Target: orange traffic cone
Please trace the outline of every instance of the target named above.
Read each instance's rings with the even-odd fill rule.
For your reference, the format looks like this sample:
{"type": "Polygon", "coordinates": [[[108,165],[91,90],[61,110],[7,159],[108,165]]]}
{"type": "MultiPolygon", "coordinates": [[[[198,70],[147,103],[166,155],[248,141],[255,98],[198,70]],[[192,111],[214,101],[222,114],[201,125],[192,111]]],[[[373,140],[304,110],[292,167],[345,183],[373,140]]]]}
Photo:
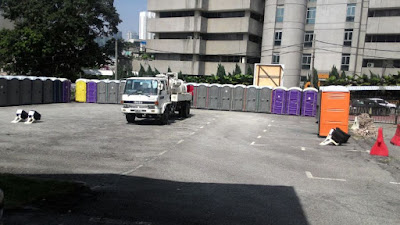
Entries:
{"type": "Polygon", "coordinates": [[[381,126],[378,131],[378,137],[376,142],[372,148],[370,152],[370,155],[375,155],[388,157],[389,155],[388,148],[384,141],[383,134],[383,129],[381,126]]]}
{"type": "Polygon", "coordinates": [[[391,140],[390,143],[397,146],[400,146],[400,123],[399,125],[398,123],[396,132],[394,136],[391,140]]]}

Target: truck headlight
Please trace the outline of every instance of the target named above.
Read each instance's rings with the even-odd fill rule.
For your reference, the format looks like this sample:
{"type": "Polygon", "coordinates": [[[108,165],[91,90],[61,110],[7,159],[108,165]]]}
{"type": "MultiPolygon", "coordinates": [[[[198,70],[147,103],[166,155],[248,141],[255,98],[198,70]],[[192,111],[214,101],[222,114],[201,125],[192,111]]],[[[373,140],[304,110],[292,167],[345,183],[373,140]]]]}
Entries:
{"type": "Polygon", "coordinates": [[[150,105],[149,104],[148,109],[155,109],[155,105],[150,105]]]}

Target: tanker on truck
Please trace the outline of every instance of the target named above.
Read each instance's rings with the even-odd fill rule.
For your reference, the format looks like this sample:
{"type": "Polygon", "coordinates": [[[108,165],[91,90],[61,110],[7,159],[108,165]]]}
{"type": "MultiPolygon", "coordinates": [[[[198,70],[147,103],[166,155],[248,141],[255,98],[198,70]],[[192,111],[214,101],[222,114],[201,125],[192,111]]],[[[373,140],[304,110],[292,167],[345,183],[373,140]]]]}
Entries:
{"type": "Polygon", "coordinates": [[[125,90],[121,102],[123,105],[121,109],[122,113],[125,114],[128,123],[134,123],[136,118],[154,118],[159,120],[163,124],[168,124],[170,116],[176,112],[179,112],[180,116],[184,118],[189,117],[192,98],[191,94],[187,92],[186,84],[182,80],[178,79],[178,73],[168,73],[166,74],[160,74],[155,77],[133,77],[126,80],[125,90]]]}

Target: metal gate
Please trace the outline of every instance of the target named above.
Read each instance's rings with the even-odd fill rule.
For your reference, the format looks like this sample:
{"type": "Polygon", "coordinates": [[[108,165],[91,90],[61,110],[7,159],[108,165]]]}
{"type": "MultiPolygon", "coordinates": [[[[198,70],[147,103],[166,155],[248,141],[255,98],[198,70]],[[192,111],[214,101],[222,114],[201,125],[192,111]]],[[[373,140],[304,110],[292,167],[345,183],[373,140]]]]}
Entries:
{"type": "Polygon", "coordinates": [[[246,89],[246,96],[245,111],[250,112],[257,112],[258,106],[259,105],[258,90],[256,86],[247,86],[246,89]]]}
{"type": "Polygon", "coordinates": [[[233,95],[232,110],[235,111],[244,111],[244,106],[245,88],[247,86],[241,85],[235,85],[233,88],[233,95]]]}

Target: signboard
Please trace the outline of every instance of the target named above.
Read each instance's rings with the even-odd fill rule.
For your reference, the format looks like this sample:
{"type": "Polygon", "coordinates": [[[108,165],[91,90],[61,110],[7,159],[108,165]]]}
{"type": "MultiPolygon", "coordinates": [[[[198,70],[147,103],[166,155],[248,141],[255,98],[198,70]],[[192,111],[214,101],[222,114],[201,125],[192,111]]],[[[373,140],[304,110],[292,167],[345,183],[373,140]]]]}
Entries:
{"type": "Polygon", "coordinates": [[[277,87],[282,85],[283,84],[283,80],[284,66],[279,64],[255,64],[255,67],[254,72],[255,70],[253,85],[262,87],[264,86],[277,87]]]}

